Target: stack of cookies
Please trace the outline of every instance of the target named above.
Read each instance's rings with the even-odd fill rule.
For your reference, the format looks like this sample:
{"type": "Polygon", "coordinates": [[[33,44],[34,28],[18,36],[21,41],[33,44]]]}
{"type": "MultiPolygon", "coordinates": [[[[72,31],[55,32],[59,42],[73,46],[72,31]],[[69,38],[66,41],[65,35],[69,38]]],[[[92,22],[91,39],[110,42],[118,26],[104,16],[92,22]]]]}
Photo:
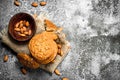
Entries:
{"type": "Polygon", "coordinates": [[[56,57],[58,49],[57,46],[56,42],[54,40],[58,39],[57,38],[57,35],[55,33],[51,32],[45,32],[47,31],[43,32],[40,34],[35,35],[30,41],[29,44],[29,49],[31,53],[31,54],[36,61],[41,64],[47,64],[54,60],[55,56],[56,57]]]}
{"type": "Polygon", "coordinates": [[[59,55],[61,51],[60,50],[60,42],[58,45],[59,37],[56,33],[56,31],[61,31],[62,29],[63,28],[59,28],[54,25],[51,21],[47,20],[44,21],[44,22],[46,30],[42,32],[37,34],[33,37],[32,38],[29,42],[28,46],[30,53],[30,55],[24,53],[20,53],[17,55],[20,63],[25,66],[33,69],[39,68],[41,64],[46,64],[53,63],[58,53],[59,55]]]}

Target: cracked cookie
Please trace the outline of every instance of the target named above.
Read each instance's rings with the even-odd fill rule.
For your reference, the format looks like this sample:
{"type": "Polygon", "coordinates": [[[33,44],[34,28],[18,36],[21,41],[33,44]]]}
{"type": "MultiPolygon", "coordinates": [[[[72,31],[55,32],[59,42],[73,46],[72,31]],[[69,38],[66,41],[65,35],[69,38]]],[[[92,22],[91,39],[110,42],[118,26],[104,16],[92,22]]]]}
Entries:
{"type": "Polygon", "coordinates": [[[31,54],[36,61],[41,64],[47,64],[53,60],[54,60],[55,56],[56,57],[58,49],[57,46],[56,42],[53,40],[57,39],[57,35],[55,33],[51,32],[45,32],[47,31],[43,32],[40,34],[35,35],[30,41],[28,46],[31,53],[31,54]]]}

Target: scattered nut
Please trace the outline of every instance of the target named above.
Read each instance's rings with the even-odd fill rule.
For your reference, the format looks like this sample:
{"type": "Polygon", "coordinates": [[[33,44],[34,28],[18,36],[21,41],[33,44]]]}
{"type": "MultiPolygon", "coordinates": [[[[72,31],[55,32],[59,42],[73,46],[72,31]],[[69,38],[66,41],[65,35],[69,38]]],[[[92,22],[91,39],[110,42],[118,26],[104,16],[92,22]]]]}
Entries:
{"type": "Polygon", "coordinates": [[[31,35],[32,31],[30,29],[28,32],[28,35],[31,35]]]}
{"type": "Polygon", "coordinates": [[[22,31],[24,31],[28,30],[27,29],[24,25],[22,29],[24,30],[22,31]]]}
{"type": "Polygon", "coordinates": [[[37,7],[38,5],[38,3],[34,2],[31,4],[33,7],[37,7]]]}
{"type": "Polygon", "coordinates": [[[3,60],[5,61],[3,62],[7,62],[8,60],[8,55],[5,55],[3,60]]]}
{"type": "Polygon", "coordinates": [[[19,34],[19,35],[24,37],[25,36],[27,35],[23,34],[19,34]]]}
{"type": "Polygon", "coordinates": [[[16,23],[15,27],[18,28],[19,27],[19,23],[16,23]]]}
{"type": "Polygon", "coordinates": [[[19,28],[22,28],[23,26],[23,24],[20,24],[19,28]]]}
{"type": "Polygon", "coordinates": [[[20,28],[14,28],[15,31],[20,31],[20,28]]]}
{"type": "Polygon", "coordinates": [[[24,32],[23,27],[22,29],[21,27],[20,31],[23,35],[24,32]]]}
{"type": "Polygon", "coordinates": [[[28,35],[28,32],[26,31],[23,33],[26,35],[28,35]]]}
{"type": "Polygon", "coordinates": [[[69,80],[69,79],[65,77],[63,78],[61,79],[63,80],[69,80]]]}
{"type": "Polygon", "coordinates": [[[63,56],[63,51],[61,49],[60,56],[63,56]]]}
{"type": "Polygon", "coordinates": [[[20,6],[21,4],[19,1],[15,0],[14,0],[14,4],[17,6],[20,6]]]}
{"type": "Polygon", "coordinates": [[[63,56],[63,51],[60,49],[58,49],[58,55],[63,56]]]}
{"type": "Polygon", "coordinates": [[[61,53],[61,49],[58,49],[58,52],[56,53],[60,54],[61,53]]]}
{"type": "Polygon", "coordinates": [[[24,75],[27,73],[26,69],[24,68],[22,68],[21,71],[24,75]]]}
{"type": "Polygon", "coordinates": [[[61,49],[61,44],[56,45],[58,46],[58,49],[61,49]]]}
{"type": "Polygon", "coordinates": [[[56,75],[60,76],[60,71],[58,69],[54,69],[56,70],[54,71],[56,75]]]}
{"type": "Polygon", "coordinates": [[[41,1],[40,4],[41,6],[45,6],[47,2],[43,1],[41,1]]]}
{"type": "Polygon", "coordinates": [[[23,24],[24,25],[26,25],[26,21],[24,19],[23,24]]]}
{"type": "Polygon", "coordinates": [[[19,23],[22,24],[23,24],[23,23],[22,19],[19,23]]]}
{"type": "Polygon", "coordinates": [[[26,27],[30,26],[29,25],[29,22],[28,21],[25,23],[26,27]]]}

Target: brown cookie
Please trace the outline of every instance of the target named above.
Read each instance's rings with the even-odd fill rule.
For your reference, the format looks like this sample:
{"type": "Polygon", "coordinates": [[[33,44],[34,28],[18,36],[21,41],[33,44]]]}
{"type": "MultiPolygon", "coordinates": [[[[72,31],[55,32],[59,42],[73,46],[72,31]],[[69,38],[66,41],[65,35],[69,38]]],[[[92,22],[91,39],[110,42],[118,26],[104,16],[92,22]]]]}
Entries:
{"type": "Polygon", "coordinates": [[[44,20],[45,25],[46,27],[46,31],[53,31],[57,30],[57,26],[52,22],[51,21],[46,19],[47,20],[44,20]]]}
{"type": "Polygon", "coordinates": [[[31,57],[27,54],[25,53],[18,53],[17,56],[19,61],[22,65],[32,69],[36,69],[40,67],[40,64],[39,64],[31,57]]]}
{"type": "Polygon", "coordinates": [[[41,63],[41,61],[44,65],[45,64],[49,62],[51,61],[51,58],[50,57],[54,58],[54,57],[57,53],[57,48],[58,50],[56,42],[53,40],[57,38],[56,35],[50,32],[43,32],[43,33],[35,35],[30,41],[29,44],[29,49],[31,53],[31,54],[35,59],[37,62],[41,63]],[[44,64],[43,60],[44,61],[47,60],[44,64]],[[50,58],[50,61],[49,60],[50,58]]]}
{"type": "Polygon", "coordinates": [[[47,64],[51,62],[55,59],[56,55],[55,53],[54,55],[49,57],[49,58],[44,61],[41,62],[41,64],[47,64]]]}
{"type": "Polygon", "coordinates": [[[54,50],[54,51],[51,55],[50,57],[45,60],[40,62],[40,64],[47,64],[53,61],[55,58],[57,54],[58,49],[54,50]]]}

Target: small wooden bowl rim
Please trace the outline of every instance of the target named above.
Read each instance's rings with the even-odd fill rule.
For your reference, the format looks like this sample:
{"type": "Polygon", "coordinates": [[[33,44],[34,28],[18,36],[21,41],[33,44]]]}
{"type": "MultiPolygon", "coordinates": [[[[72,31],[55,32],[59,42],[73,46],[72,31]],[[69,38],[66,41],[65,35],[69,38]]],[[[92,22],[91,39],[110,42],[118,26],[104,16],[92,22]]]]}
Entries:
{"type": "MultiPolygon", "coordinates": [[[[24,12],[19,12],[21,13],[18,13],[12,16],[9,22],[8,28],[8,32],[13,39],[19,41],[27,41],[31,39],[34,35],[36,33],[36,24],[34,18],[33,19],[32,15],[29,14],[24,12]],[[14,18],[19,15],[22,14],[29,16],[33,21],[35,30],[34,28],[34,30],[32,30],[32,34],[27,38],[22,39],[16,38],[13,34],[13,33],[10,29],[11,26],[10,25],[12,24],[13,18],[14,18]]],[[[19,21],[18,20],[18,22],[19,22],[19,21]]],[[[30,22],[30,24],[31,24],[31,23],[30,22]]]]}

